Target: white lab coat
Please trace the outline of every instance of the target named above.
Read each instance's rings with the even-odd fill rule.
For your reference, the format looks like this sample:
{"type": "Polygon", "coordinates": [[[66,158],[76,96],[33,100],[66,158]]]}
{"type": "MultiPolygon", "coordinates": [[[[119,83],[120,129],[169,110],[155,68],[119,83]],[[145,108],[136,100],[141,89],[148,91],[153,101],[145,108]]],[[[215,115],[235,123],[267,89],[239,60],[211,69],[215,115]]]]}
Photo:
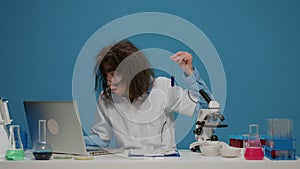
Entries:
{"type": "Polygon", "coordinates": [[[103,140],[111,140],[114,134],[117,146],[128,149],[134,148],[135,149],[145,149],[149,150],[154,149],[176,149],[175,136],[175,125],[174,112],[190,116],[192,115],[197,104],[191,100],[191,96],[194,101],[198,101],[197,97],[188,94],[188,91],[177,86],[171,87],[170,83],[170,79],[164,77],[160,77],[155,79],[155,80],[150,93],[143,96],[136,100],[131,104],[129,98],[112,95],[113,101],[106,100],[100,97],[98,107],[95,117],[95,124],[92,128],[92,133],[97,134],[103,140]]]}

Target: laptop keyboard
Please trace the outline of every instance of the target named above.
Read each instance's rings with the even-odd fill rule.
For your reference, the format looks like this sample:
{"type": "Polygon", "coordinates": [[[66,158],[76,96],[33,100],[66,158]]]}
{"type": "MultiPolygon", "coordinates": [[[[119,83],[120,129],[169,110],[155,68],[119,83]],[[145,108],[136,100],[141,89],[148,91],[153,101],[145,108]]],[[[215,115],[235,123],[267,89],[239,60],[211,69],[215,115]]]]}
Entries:
{"type": "Polygon", "coordinates": [[[104,149],[99,150],[89,151],[89,154],[92,156],[97,156],[111,154],[113,153],[109,151],[104,149]]]}

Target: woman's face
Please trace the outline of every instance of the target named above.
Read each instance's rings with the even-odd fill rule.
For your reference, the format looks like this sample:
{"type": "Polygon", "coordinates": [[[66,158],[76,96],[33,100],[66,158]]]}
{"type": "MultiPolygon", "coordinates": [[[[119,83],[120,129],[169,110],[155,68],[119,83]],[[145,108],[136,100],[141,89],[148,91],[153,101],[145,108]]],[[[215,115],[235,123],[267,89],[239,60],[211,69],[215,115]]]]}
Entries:
{"type": "Polygon", "coordinates": [[[127,86],[125,82],[123,80],[122,82],[122,77],[117,73],[113,71],[114,72],[110,72],[106,73],[106,79],[109,87],[112,93],[119,96],[124,95],[126,92],[127,86]]]}

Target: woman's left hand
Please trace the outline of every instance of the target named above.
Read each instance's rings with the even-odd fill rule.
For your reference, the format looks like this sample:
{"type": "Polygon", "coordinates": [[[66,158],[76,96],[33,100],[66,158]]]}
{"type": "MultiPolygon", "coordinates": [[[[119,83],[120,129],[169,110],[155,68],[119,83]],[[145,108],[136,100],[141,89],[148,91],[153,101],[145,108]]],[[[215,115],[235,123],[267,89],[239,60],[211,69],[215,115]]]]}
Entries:
{"type": "Polygon", "coordinates": [[[177,63],[184,71],[187,75],[188,75],[192,74],[194,70],[193,71],[192,60],[192,56],[191,54],[187,52],[180,51],[174,54],[175,55],[170,56],[170,59],[177,63]]]}

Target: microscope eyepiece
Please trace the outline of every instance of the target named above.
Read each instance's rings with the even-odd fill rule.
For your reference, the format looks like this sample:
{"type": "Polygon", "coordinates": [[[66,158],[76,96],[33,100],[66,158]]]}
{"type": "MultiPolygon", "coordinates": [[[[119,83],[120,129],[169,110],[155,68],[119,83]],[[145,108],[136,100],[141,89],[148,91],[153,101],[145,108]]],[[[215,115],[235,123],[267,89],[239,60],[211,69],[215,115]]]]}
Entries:
{"type": "Polygon", "coordinates": [[[200,90],[199,91],[199,92],[204,99],[205,99],[208,104],[210,103],[211,99],[206,92],[202,89],[200,90]]]}

